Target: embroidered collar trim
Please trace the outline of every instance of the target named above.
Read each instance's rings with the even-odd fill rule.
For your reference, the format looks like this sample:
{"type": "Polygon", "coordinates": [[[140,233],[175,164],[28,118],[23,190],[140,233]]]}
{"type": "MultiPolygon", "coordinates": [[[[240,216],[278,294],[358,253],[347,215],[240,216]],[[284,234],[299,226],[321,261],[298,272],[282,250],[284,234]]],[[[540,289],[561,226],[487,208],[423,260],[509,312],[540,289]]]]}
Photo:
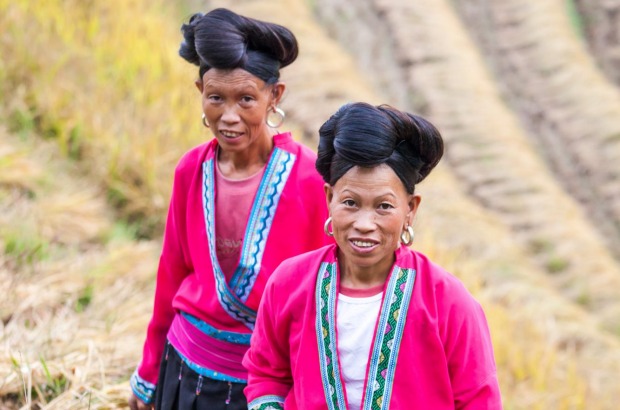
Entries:
{"type": "MultiPolygon", "coordinates": [[[[416,271],[412,269],[405,269],[395,265],[388,280],[379,316],[379,321],[370,352],[368,372],[362,407],[363,410],[373,410],[388,409],[391,396],[396,364],[416,275],[416,271]]],[[[336,334],[336,308],[338,275],[336,262],[321,264],[318,274],[315,297],[317,314],[316,327],[319,350],[319,358],[322,379],[328,410],[346,410],[346,395],[338,360],[336,334]]]]}
{"type": "Polygon", "coordinates": [[[275,147],[263,176],[253,203],[245,234],[240,262],[229,285],[217,259],[215,241],[215,159],[206,160],[203,164],[203,203],[206,231],[213,271],[216,283],[216,292],[219,301],[224,310],[233,318],[241,322],[252,330],[256,320],[256,311],[246,306],[245,303],[252,290],[260,270],[266,244],[280,198],[295,162],[295,155],[279,148],[275,147]]]}

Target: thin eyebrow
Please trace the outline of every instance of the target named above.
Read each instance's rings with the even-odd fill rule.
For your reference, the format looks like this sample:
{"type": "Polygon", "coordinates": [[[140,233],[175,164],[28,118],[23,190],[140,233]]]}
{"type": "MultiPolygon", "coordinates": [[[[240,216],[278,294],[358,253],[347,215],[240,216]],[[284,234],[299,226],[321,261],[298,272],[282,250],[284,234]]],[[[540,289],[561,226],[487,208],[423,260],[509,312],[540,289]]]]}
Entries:
{"type": "MultiPolygon", "coordinates": [[[[383,199],[387,197],[389,197],[393,199],[397,199],[397,197],[394,193],[390,192],[386,192],[377,196],[377,198],[379,198],[383,199]]],[[[361,195],[357,192],[356,192],[346,188],[341,191],[343,195],[349,193],[347,194],[354,196],[359,196],[361,195]]]]}
{"type": "MultiPolygon", "coordinates": [[[[238,87],[233,86],[232,92],[236,94],[245,94],[243,95],[251,94],[255,94],[260,92],[261,90],[254,86],[245,84],[238,87]]],[[[223,87],[228,87],[231,85],[218,81],[206,81],[205,84],[205,89],[212,91],[220,91],[223,87]]]]}

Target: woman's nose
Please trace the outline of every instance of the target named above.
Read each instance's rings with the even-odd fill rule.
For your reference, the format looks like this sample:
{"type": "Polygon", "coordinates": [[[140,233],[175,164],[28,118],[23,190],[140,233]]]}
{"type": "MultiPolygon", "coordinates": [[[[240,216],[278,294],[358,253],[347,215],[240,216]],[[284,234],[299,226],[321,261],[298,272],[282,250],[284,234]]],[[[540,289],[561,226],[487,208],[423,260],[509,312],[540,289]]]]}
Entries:
{"type": "Polygon", "coordinates": [[[370,211],[360,211],[356,217],[354,224],[354,228],[362,232],[366,232],[374,230],[376,226],[375,221],[375,217],[374,212],[370,211]]]}
{"type": "Polygon", "coordinates": [[[227,123],[229,124],[238,122],[240,118],[235,107],[233,106],[227,106],[226,108],[225,106],[221,119],[222,122],[227,123]]]}

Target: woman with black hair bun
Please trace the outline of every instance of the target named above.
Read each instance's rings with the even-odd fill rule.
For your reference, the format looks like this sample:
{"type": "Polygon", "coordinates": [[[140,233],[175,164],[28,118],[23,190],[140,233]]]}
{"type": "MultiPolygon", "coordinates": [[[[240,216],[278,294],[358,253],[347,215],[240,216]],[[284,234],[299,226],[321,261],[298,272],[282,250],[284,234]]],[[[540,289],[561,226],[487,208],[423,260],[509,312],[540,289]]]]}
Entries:
{"type": "Polygon", "coordinates": [[[330,217],[324,223],[325,236],[333,237],[336,243],[289,259],[278,267],[267,283],[250,347],[243,361],[249,372],[248,385],[245,390],[250,409],[359,410],[389,409],[394,410],[496,410],[502,408],[491,341],[484,312],[459,280],[410,247],[414,238],[412,223],[422,199],[414,189],[436,166],[443,154],[443,141],[437,129],[425,119],[389,107],[355,103],[345,105],[321,127],[316,169],[323,176],[330,217]]]}
{"type": "Polygon", "coordinates": [[[280,69],[292,63],[297,58],[298,48],[294,35],[282,26],[245,17],[225,9],[217,9],[205,14],[196,14],[181,28],[184,38],[179,51],[180,56],[199,67],[195,85],[201,94],[202,118],[196,117],[216,138],[187,152],[177,165],[157,278],[153,315],[149,325],[141,362],[131,378],[132,394],[129,401],[131,410],[144,409],[248,409],[243,390],[247,381],[247,371],[242,365],[242,359],[248,348],[264,286],[274,269],[286,258],[318,248],[331,241],[322,234],[323,222],[327,216],[327,207],[322,199],[323,181],[314,168],[315,154],[292,139],[291,133],[277,131],[285,115],[278,106],[286,86],[280,80],[280,69]]]}

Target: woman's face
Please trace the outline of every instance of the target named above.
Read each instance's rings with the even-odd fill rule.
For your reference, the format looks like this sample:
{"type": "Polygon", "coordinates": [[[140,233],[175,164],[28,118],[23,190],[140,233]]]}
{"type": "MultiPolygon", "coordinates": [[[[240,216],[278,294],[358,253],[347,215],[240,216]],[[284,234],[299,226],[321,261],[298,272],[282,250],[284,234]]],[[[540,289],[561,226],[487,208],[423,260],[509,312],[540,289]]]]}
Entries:
{"type": "Polygon", "coordinates": [[[389,166],[383,164],[372,168],[353,167],[332,186],[326,184],[325,188],[332,224],[332,230],[340,251],[341,265],[345,271],[360,269],[380,273],[388,272],[394,262],[394,253],[400,244],[400,236],[406,226],[411,224],[420,202],[420,196],[408,194],[403,184],[395,173],[389,166]]]}
{"type": "Polygon", "coordinates": [[[205,73],[201,81],[197,81],[196,85],[201,93],[203,110],[210,128],[218,142],[222,150],[230,152],[240,152],[246,150],[257,142],[269,141],[271,136],[266,123],[267,113],[270,107],[275,107],[279,101],[284,91],[284,84],[280,83],[270,86],[257,77],[242,69],[224,70],[212,68],[205,73]]]}

